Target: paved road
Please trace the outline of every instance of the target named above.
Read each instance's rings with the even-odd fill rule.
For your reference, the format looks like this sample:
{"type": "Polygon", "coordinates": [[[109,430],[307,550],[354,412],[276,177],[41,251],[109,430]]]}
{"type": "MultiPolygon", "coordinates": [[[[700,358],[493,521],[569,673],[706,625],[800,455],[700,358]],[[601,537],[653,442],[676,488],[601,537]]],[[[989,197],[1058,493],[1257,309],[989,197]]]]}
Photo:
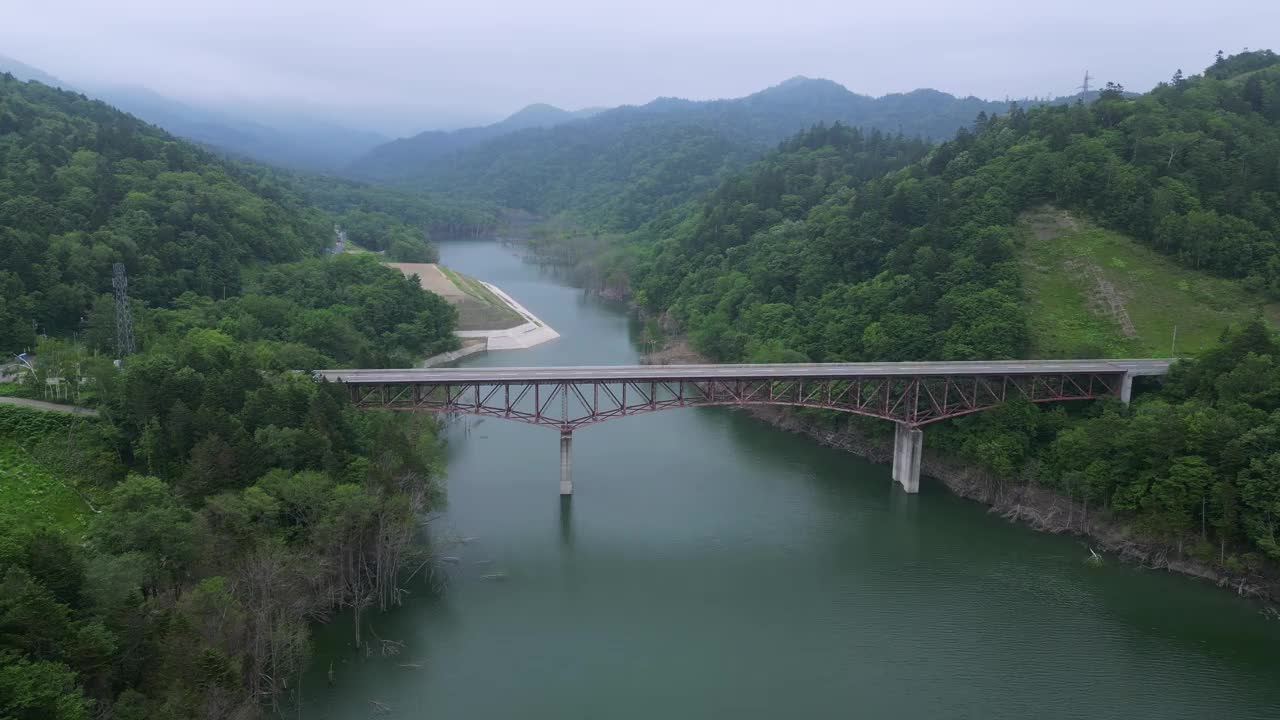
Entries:
{"type": "Polygon", "coordinates": [[[87,417],[97,417],[99,413],[93,409],[76,406],[59,404],[25,398],[11,397],[0,397],[0,404],[15,405],[43,411],[67,413],[87,417]]]}
{"type": "Polygon", "coordinates": [[[348,384],[541,381],[566,382],[609,380],[661,381],[665,380],[791,378],[831,378],[881,376],[1018,375],[1073,373],[1126,373],[1136,376],[1165,374],[1173,361],[1165,359],[1125,359],[1121,360],[1080,360],[941,362],[717,365],[665,365],[554,367],[392,369],[354,369],[317,371],[317,377],[348,384]]]}

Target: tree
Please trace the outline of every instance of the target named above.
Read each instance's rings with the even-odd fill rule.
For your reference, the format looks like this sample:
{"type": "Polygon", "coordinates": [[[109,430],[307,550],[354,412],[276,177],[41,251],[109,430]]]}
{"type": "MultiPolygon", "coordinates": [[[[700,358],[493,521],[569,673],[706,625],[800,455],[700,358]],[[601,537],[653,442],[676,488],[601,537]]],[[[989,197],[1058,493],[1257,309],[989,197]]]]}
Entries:
{"type": "Polygon", "coordinates": [[[1214,481],[1212,469],[1202,456],[1185,456],[1174,461],[1167,472],[1154,479],[1142,504],[1152,528],[1165,537],[1176,541],[1181,556],[1184,536],[1193,526],[1195,517],[1199,514],[1201,521],[1201,534],[1205,535],[1207,500],[1214,481]]]}
{"type": "Polygon", "coordinates": [[[1280,560],[1280,452],[1265,457],[1253,458],[1246,469],[1241,472],[1239,480],[1241,497],[1243,501],[1243,518],[1245,527],[1252,541],[1268,556],[1275,560],[1280,560]]]}
{"type": "Polygon", "coordinates": [[[190,513],[179,505],[171,490],[157,477],[132,475],[112,490],[101,514],[94,518],[90,534],[103,551],[116,554],[135,553],[146,562],[146,590],[153,593],[163,591],[178,592],[189,565],[195,555],[194,536],[190,513]]]}
{"type": "Polygon", "coordinates": [[[1219,563],[1225,565],[1226,561],[1226,547],[1228,542],[1234,540],[1239,532],[1239,504],[1238,491],[1235,484],[1229,481],[1220,480],[1212,487],[1211,498],[1212,523],[1219,540],[1219,563]]]}
{"type": "Polygon", "coordinates": [[[76,675],[64,665],[53,662],[28,660],[0,651],[0,716],[17,720],[86,720],[91,717],[92,703],[76,688],[76,675]]]}

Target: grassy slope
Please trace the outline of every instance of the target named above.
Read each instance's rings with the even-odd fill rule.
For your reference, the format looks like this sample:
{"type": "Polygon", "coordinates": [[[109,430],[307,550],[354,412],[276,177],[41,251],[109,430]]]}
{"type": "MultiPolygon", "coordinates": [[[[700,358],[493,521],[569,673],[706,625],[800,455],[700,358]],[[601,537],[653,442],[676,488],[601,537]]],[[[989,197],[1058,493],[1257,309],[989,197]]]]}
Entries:
{"type": "Polygon", "coordinates": [[[473,302],[464,302],[458,305],[459,313],[458,330],[487,330],[504,329],[523,324],[524,319],[478,280],[438,264],[441,272],[473,302]]]}
{"type": "Polygon", "coordinates": [[[60,528],[75,533],[84,532],[91,509],[74,487],[74,469],[50,467],[49,460],[58,463],[56,438],[65,433],[69,425],[92,421],[73,418],[70,414],[43,411],[19,406],[0,405],[0,526],[47,526],[60,528]],[[53,442],[54,447],[40,448],[43,441],[53,442]]]}
{"type": "Polygon", "coordinates": [[[1049,207],[1025,214],[1022,219],[1024,281],[1031,309],[1031,328],[1034,357],[1137,356],[1168,357],[1176,324],[1178,355],[1193,354],[1215,342],[1224,328],[1262,312],[1273,326],[1280,317],[1280,308],[1243,289],[1238,283],[1192,271],[1121,234],[1099,228],[1068,213],[1049,207]],[[1123,314],[1128,316],[1133,333],[1125,332],[1123,314]]]}
{"type": "Polygon", "coordinates": [[[85,502],[67,485],[42,467],[24,451],[18,443],[12,440],[0,438],[0,524],[31,525],[45,525],[58,527],[75,532],[83,531],[88,519],[89,509],[85,502]]]}
{"type": "MultiPolygon", "coordinates": [[[[525,322],[523,317],[490,291],[480,281],[437,264],[440,271],[447,278],[467,297],[463,302],[456,304],[459,312],[457,329],[466,331],[471,330],[499,330],[517,326],[525,322]]],[[[348,240],[345,253],[365,253],[383,255],[383,253],[374,253],[348,240]]]]}

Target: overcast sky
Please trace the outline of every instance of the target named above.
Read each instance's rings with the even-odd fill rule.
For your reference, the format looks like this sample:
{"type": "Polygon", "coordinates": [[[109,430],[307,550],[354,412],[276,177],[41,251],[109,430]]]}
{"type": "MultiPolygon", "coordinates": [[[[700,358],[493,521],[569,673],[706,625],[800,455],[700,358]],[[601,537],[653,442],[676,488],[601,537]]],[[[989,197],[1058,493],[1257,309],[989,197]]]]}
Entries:
{"type": "Polygon", "coordinates": [[[875,95],[924,87],[996,99],[1072,92],[1087,68],[1101,82],[1113,80],[1143,91],[1181,67],[1189,74],[1204,69],[1219,48],[1231,52],[1280,44],[1280,3],[1275,0],[1078,0],[1069,3],[1038,0],[688,0],[346,0],[0,0],[0,52],[78,85],[139,84],[183,100],[215,105],[305,112],[398,135],[426,128],[493,121],[533,101],[571,108],[642,103],[662,95],[699,99],[741,96],[798,74],[834,79],[854,91],[875,95]]]}

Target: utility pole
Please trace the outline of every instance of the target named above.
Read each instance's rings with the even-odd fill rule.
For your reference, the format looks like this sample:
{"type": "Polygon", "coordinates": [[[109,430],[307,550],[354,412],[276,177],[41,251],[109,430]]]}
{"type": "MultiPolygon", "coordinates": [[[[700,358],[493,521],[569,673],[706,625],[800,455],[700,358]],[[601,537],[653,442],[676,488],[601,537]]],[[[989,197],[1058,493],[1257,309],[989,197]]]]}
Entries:
{"type": "Polygon", "coordinates": [[[134,340],[127,291],[127,277],[124,263],[114,263],[112,285],[114,290],[116,318],[116,340],[118,357],[121,361],[127,356],[134,352],[134,340]]]}
{"type": "Polygon", "coordinates": [[[1082,91],[1082,98],[1086,103],[1088,100],[1088,96],[1090,89],[1090,81],[1091,77],[1087,69],[1084,76],[1083,83],[1078,89],[1082,91]]]}

